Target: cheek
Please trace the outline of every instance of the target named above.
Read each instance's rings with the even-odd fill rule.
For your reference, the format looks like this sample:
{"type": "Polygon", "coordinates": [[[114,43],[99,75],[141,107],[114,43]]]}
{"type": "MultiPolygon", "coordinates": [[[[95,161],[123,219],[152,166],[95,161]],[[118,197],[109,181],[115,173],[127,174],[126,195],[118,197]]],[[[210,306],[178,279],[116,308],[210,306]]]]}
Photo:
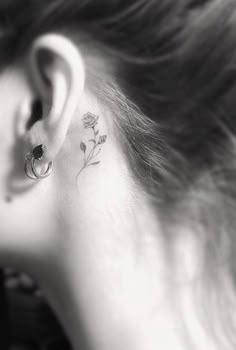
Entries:
{"type": "Polygon", "coordinates": [[[23,79],[18,72],[12,70],[9,74],[7,73],[0,75],[0,265],[5,255],[9,257],[14,256],[36,255],[43,251],[50,240],[48,232],[53,230],[51,226],[52,214],[51,210],[53,198],[50,198],[49,183],[45,182],[39,185],[36,184],[27,179],[24,173],[24,159],[25,153],[22,135],[18,131],[18,113],[21,102],[29,95],[29,91],[23,79]]]}
{"type": "Polygon", "coordinates": [[[51,183],[46,181],[44,182],[36,183],[27,191],[29,192],[20,193],[12,197],[12,201],[8,202],[1,195],[0,202],[0,265],[4,258],[4,263],[11,264],[12,260],[18,259],[32,263],[43,259],[55,246],[58,230],[56,217],[54,208],[55,204],[55,198],[52,197],[51,190],[51,183]]]}
{"type": "MultiPolygon", "coordinates": [[[[4,93],[2,97],[0,93],[0,191],[1,201],[8,196],[9,192],[8,188],[9,186],[9,180],[14,164],[13,155],[14,143],[13,128],[14,124],[13,123],[12,112],[9,111],[9,107],[4,93]]],[[[0,214],[2,217],[1,211],[0,214]]],[[[0,90],[1,92],[1,85],[0,90]]]]}
{"type": "Polygon", "coordinates": [[[6,206],[8,200],[11,195],[9,188],[10,188],[10,179],[13,173],[13,169],[15,168],[15,159],[19,157],[19,155],[14,154],[15,141],[16,137],[14,120],[16,112],[17,100],[17,95],[15,89],[15,85],[10,75],[2,75],[0,78],[0,250],[1,248],[1,238],[6,227],[14,223],[14,218],[12,215],[8,215],[8,209],[9,205],[6,206]]]}
{"type": "Polygon", "coordinates": [[[20,104],[26,92],[26,88],[24,86],[23,81],[18,73],[12,69],[10,73],[6,72],[0,76],[0,192],[1,196],[7,195],[10,179],[13,175],[17,176],[22,169],[22,146],[21,142],[22,136],[19,135],[17,128],[18,113],[20,104]]]}

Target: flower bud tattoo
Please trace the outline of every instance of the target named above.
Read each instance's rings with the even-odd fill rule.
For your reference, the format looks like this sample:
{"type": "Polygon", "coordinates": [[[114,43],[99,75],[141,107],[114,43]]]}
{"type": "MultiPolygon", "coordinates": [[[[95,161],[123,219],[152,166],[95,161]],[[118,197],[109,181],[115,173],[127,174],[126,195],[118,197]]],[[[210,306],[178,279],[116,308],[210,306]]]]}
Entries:
{"type": "Polygon", "coordinates": [[[81,172],[85,169],[90,166],[98,165],[100,162],[97,158],[97,157],[101,151],[101,146],[106,142],[107,136],[108,135],[99,135],[99,129],[97,129],[98,122],[99,120],[99,116],[97,116],[89,112],[83,116],[82,122],[83,120],[83,125],[85,129],[91,129],[92,133],[92,138],[88,140],[87,144],[82,141],[80,144],[80,148],[81,150],[84,154],[84,161],[83,165],[78,174],[78,176],[79,176],[81,172]]]}

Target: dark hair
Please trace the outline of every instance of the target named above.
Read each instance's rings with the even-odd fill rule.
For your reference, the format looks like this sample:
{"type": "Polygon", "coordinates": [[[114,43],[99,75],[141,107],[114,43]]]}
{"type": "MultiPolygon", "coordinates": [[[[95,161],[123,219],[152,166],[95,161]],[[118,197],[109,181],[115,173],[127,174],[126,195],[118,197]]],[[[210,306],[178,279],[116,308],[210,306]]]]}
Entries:
{"type": "MultiPolygon", "coordinates": [[[[136,176],[145,187],[156,199],[165,216],[173,220],[185,217],[185,221],[190,221],[195,230],[200,226],[207,228],[207,235],[198,234],[205,251],[204,258],[211,256],[214,263],[224,258],[229,258],[234,255],[236,194],[235,140],[236,124],[235,112],[236,72],[235,68],[236,50],[236,0],[65,0],[7,0],[0,3],[0,50],[3,62],[9,62],[21,56],[36,36],[48,31],[64,29],[72,33],[79,32],[82,39],[84,35],[88,46],[98,45],[115,66],[115,74],[105,82],[100,83],[101,98],[112,104],[123,139],[132,168],[136,176]]],[[[233,291],[235,267],[231,258],[228,270],[227,291],[233,291]]],[[[235,345],[234,324],[230,320],[227,324],[230,341],[235,345]]],[[[216,294],[223,289],[218,286],[214,289],[216,294]]],[[[213,266],[209,263],[206,270],[212,271],[213,266]]],[[[232,302],[235,308],[235,297],[232,302]]],[[[228,319],[232,319],[229,311],[228,319]]],[[[219,314],[223,311],[219,307],[219,314]]]]}
{"type": "MultiPolygon", "coordinates": [[[[150,185],[154,182],[159,185],[158,191],[173,198],[180,193],[205,171],[221,166],[225,163],[225,147],[229,147],[229,134],[235,129],[231,105],[226,112],[224,98],[234,85],[234,61],[236,34],[232,20],[235,8],[235,1],[227,0],[223,2],[191,0],[186,1],[160,0],[99,1],[85,0],[77,1],[49,0],[9,0],[1,2],[0,8],[1,22],[1,56],[7,60],[17,57],[22,53],[22,49],[30,45],[34,38],[44,32],[65,28],[84,33],[89,37],[88,43],[101,43],[116,63],[116,92],[118,87],[126,97],[132,103],[125,107],[130,111],[134,109],[139,116],[133,120],[130,115],[124,129],[135,158],[137,172],[150,185]]],[[[124,102],[120,108],[124,109],[124,102]]]]}

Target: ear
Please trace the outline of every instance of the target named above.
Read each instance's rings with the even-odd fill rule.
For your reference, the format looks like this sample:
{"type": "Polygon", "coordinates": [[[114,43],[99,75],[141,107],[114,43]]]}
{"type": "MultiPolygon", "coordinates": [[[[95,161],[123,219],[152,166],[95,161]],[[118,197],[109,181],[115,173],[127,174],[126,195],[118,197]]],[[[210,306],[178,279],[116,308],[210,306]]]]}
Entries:
{"type": "Polygon", "coordinates": [[[69,126],[78,106],[80,97],[83,92],[85,80],[85,70],[82,58],[78,48],[70,39],[58,34],[47,34],[37,39],[32,45],[29,56],[29,74],[30,78],[36,98],[41,101],[42,111],[42,117],[34,123],[26,132],[26,143],[30,152],[36,145],[43,144],[46,146],[45,161],[49,161],[54,159],[63,145],[69,126]]]}

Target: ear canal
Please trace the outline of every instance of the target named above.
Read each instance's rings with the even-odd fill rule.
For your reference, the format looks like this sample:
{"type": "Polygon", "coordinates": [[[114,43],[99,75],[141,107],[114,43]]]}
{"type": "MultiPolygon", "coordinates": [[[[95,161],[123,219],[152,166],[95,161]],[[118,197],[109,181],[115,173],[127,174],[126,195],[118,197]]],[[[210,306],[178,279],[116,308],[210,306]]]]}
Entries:
{"type": "Polygon", "coordinates": [[[43,118],[43,110],[42,103],[40,99],[36,99],[32,102],[31,107],[31,113],[30,117],[27,122],[26,127],[27,132],[29,130],[30,130],[33,125],[37,122],[43,118]]]}

